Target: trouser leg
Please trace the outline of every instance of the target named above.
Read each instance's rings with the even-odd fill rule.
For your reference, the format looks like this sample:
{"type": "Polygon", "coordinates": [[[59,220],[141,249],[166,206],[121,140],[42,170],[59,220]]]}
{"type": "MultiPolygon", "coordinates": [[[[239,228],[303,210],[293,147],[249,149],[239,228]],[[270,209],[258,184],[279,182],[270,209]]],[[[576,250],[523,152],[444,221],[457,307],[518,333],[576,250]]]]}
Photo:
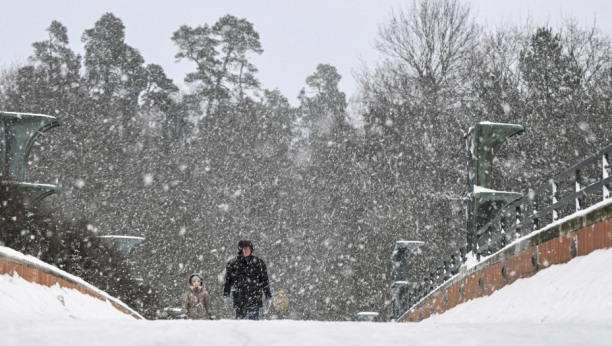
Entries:
{"type": "Polygon", "coordinates": [[[258,320],[259,318],[259,309],[257,308],[253,309],[248,310],[248,316],[249,320],[258,320]]]}
{"type": "Polygon", "coordinates": [[[241,319],[258,320],[259,318],[259,308],[250,309],[244,308],[237,308],[236,311],[236,319],[241,319]]]}

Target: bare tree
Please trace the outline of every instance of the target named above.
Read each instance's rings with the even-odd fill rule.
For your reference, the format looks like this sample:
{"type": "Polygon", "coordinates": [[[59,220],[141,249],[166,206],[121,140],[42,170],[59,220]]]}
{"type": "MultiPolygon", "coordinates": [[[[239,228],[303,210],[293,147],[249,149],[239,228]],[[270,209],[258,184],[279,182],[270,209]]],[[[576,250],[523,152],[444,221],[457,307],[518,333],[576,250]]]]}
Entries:
{"type": "Polygon", "coordinates": [[[444,100],[453,102],[452,98],[440,97],[445,94],[454,94],[464,86],[467,64],[473,57],[473,53],[477,44],[480,31],[473,18],[469,4],[462,4],[457,0],[414,0],[411,6],[391,12],[390,18],[379,27],[379,36],[375,44],[378,49],[390,58],[398,60],[404,70],[406,79],[415,86],[417,92],[416,97],[424,97],[435,105],[444,100]]]}
{"type": "Polygon", "coordinates": [[[518,26],[508,22],[505,22],[483,35],[479,50],[481,55],[481,59],[480,64],[481,70],[494,71],[498,71],[514,85],[518,87],[520,77],[518,71],[520,51],[528,44],[530,34],[533,30],[530,19],[528,19],[524,26],[518,26]]]}
{"type": "Polygon", "coordinates": [[[602,83],[607,82],[607,75],[612,67],[612,42],[609,34],[605,34],[602,30],[596,27],[594,22],[592,27],[588,28],[584,28],[580,26],[575,18],[567,17],[558,29],[561,35],[561,41],[569,56],[573,59],[575,64],[580,67],[582,86],[587,89],[592,88],[600,88],[602,83]]]}

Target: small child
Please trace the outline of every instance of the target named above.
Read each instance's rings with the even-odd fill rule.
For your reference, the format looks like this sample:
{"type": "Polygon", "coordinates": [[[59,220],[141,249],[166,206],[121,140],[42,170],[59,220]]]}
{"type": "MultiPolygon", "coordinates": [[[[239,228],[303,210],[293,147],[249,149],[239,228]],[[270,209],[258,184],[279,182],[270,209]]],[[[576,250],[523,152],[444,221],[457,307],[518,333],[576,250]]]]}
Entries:
{"type": "Polygon", "coordinates": [[[181,314],[191,319],[214,319],[214,314],[212,307],[211,300],[208,292],[203,289],[203,279],[200,274],[194,273],[189,276],[190,290],[184,294],[183,299],[181,314]]]}

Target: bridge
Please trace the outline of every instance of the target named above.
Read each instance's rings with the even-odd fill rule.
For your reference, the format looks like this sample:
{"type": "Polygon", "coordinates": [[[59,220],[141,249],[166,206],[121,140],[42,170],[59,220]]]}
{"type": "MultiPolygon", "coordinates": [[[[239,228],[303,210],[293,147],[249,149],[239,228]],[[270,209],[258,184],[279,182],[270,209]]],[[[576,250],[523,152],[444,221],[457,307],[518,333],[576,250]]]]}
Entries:
{"type": "MultiPolygon", "coordinates": [[[[574,344],[607,345],[612,338],[612,279],[609,268],[612,258],[612,201],[609,191],[609,156],[611,145],[524,195],[493,190],[489,173],[495,152],[507,137],[523,131],[519,125],[480,123],[467,133],[468,183],[466,241],[443,258],[415,283],[406,281],[406,264],[411,252],[427,244],[417,241],[399,241],[391,257],[394,275],[394,321],[419,323],[367,323],[275,320],[265,313],[261,322],[227,320],[207,321],[158,320],[148,321],[117,299],[79,279],[37,259],[0,246],[0,332],[2,344],[13,345],[203,345],[369,345],[427,344],[432,345],[474,345],[494,343],[498,345],[534,344],[543,345],[574,344]],[[569,181],[575,189],[564,196],[558,186],[569,181]],[[593,165],[599,176],[585,176],[584,172],[594,172],[593,165]]],[[[110,235],[106,240],[123,249],[126,254],[142,240],[110,235]]],[[[4,157],[4,172],[11,172],[17,161],[4,157]]],[[[52,187],[34,190],[34,201],[40,200],[52,187]]],[[[14,181],[27,188],[24,175],[14,175],[14,181]]]]}

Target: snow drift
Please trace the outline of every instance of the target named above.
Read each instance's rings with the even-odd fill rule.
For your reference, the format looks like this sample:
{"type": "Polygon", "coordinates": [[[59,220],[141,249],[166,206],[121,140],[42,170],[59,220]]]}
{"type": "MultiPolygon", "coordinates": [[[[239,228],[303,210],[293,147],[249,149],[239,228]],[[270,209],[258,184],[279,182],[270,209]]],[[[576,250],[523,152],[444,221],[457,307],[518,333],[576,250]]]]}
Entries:
{"type": "Polygon", "coordinates": [[[51,287],[28,282],[17,275],[10,276],[6,274],[0,276],[0,320],[46,320],[69,319],[124,319],[133,320],[133,317],[118,310],[107,300],[103,301],[82,293],[77,290],[61,287],[57,284],[51,287]]]}
{"type": "MultiPolygon", "coordinates": [[[[70,274],[35,257],[27,255],[9,248],[0,246],[0,259],[20,265],[24,265],[60,279],[71,281],[99,298],[80,292],[76,289],[64,287],[57,283],[50,287],[29,281],[19,276],[16,271],[13,275],[5,274],[0,276],[0,320],[22,319],[26,320],[68,318],[99,319],[107,319],[126,318],[130,319],[142,317],[122,302],[90,284],[80,278],[70,274]],[[122,312],[115,307],[112,303],[126,311],[122,312]]],[[[6,271],[0,271],[1,274],[6,271]]]]}
{"type": "Polygon", "coordinates": [[[552,266],[539,272],[533,277],[518,280],[511,285],[504,287],[490,296],[471,300],[441,314],[433,316],[420,323],[585,323],[612,324],[612,249],[597,250],[586,256],[579,256],[566,263],[552,266]]]}

